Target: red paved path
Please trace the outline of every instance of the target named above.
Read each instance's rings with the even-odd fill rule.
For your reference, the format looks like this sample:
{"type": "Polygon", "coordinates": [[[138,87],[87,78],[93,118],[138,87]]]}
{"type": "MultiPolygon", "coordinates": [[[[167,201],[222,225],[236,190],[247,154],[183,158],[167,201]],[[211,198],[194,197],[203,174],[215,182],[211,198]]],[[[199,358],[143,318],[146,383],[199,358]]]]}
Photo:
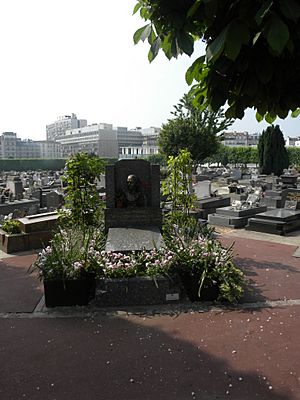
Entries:
{"type": "MultiPolygon", "coordinates": [[[[29,310],[40,296],[41,288],[25,272],[30,263],[29,258],[13,257],[0,262],[0,291],[13,285],[14,291],[7,290],[11,305],[27,304],[28,317],[18,318],[16,314],[4,315],[0,319],[0,400],[33,399],[51,400],[120,399],[130,400],[147,399],[178,400],[195,399],[207,400],[218,399],[251,400],[300,400],[300,305],[263,309],[182,313],[176,317],[158,315],[153,317],[87,315],[77,318],[66,315],[59,318],[48,316],[37,318],[29,310]],[[11,268],[11,283],[9,277],[7,265],[11,268]],[[8,280],[3,285],[3,275],[8,280]]],[[[253,292],[245,296],[246,301],[273,299],[299,299],[299,281],[300,259],[291,257],[296,247],[238,238],[234,249],[239,254],[237,260],[251,281],[253,292]]],[[[222,243],[231,243],[232,238],[223,236],[222,243]]],[[[6,307],[1,296],[0,312],[6,307]]]]}

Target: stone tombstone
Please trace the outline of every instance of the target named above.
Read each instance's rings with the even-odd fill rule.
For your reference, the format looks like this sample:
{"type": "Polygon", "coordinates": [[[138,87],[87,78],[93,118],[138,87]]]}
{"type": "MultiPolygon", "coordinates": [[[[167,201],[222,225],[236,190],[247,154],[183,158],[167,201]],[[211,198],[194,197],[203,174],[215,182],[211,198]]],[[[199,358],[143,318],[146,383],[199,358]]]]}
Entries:
{"type": "Polygon", "coordinates": [[[242,178],[242,172],[240,168],[235,168],[231,170],[231,175],[234,179],[239,180],[242,178]]]}
{"type": "Polygon", "coordinates": [[[287,209],[292,210],[296,210],[297,208],[297,201],[291,200],[286,200],[284,204],[284,208],[287,209]]]}
{"type": "Polygon", "coordinates": [[[211,195],[211,181],[207,180],[203,180],[205,181],[198,182],[193,188],[195,193],[197,197],[197,199],[201,199],[206,197],[210,197],[211,195]]]}
{"type": "Polygon", "coordinates": [[[249,207],[253,207],[257,205],[260,199],[260,196],[256,193],[251,193],[253,194],[249,194],[246,200],[246,204],[250,205],[249,206],[249,207]]]}
{"type": "Polygon", "coordinates": [[[162,220],[162,214],[160,206],[160,170],[159,165],[154,165],[145,160],[133,159],[135,160],[121,160],[112,165],[106,166],[106,195],[105,226],[107,231],[110,228],[145,227],[149,226],[161,228],[162,220]]]}
{"type": "Polygon", "coordinates": [[[42,189],[38,187],[34,188],[32,188],[31,193],[31,197],[39,200],[40,204],[40,207],[42,207],[42,189]]]}
{"type": "Polygon", "coordinates": [[[300,189],[293,188],[289,188],[282,191],[281,197],[282,201],[282,206],[286,209],[285,204],[287,201],[296,203],[294,210],[299,210],[300,208],[300,189]]]}
{"type": "Polygon", "coordinates": [[[21,180],[19,176],[9,176],[6,183],[6,188],[10,190],[16,200],[19,200],[23,198],[23,185],[21,180]]]}
{"type": "Polygon", "coordinates": [[[54,190],[45,194],[45,198],[46,206],[48,211],[54,211],[58,208],[59,208],[63,201],[63,197],[62,194],[58,193],[58,192],[54,190]]]}
{"type": "Polygon", "coordinates": [[[45,176],[41,177],[41,182],[42,186],[47,186],[49,183],[49,178],[48,176],[45,176]]]}

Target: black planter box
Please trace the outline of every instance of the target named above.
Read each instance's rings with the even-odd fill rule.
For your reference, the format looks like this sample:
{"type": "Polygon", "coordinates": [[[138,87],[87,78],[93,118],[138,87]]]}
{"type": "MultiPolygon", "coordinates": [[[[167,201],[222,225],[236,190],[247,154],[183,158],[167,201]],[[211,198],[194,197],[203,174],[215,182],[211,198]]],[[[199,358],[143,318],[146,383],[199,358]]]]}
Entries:
{"type": "Polygon", "coordinates": [[[204,280],[200,293],[199,297],[200,276],[191,274],[181,274],[181,279],[186,295],[189,300],[193,302],[198,301],[216,301],[220,293],[218,283],[204,280]]]}
{"type": "Polygon", "coordinates": [[[104,279],[97,282],[95,300],[93,301],[93,305],[98,306],[123,306],[146,305],[162,304],[175,303],[182,300],[182,289],[179,282],[163,277],[157,277],[155,280],[149,277],[135,277],[137,278],[111,279],[104,279]]]}
{"type": "Polygon", "coordinates": [[[44,281],[44,287],[45,303],[46,307],[67,306],[76,306],[74,305],[83,306],[88,305],[90,300],[95,297],[95,279],[89,278],[91,279],[61,280],[48,280],[44,281]]]}

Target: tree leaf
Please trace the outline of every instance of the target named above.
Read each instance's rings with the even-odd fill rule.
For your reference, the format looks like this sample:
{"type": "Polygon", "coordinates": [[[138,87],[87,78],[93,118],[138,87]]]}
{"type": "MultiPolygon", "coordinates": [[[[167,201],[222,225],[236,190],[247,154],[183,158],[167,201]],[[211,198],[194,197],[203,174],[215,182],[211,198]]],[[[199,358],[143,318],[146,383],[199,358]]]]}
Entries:
{"type": "Polygon", "coordinates": [[[194,50],[194,41],[193,37],[186,32],[184,31],[179,31],[177,34],[177,41],[178,45],[183,52],[190,56],[191,56],[194,50]]]}
{"type": "Polygon", "coordinates": [[[280,54],[281,54],[289,39],[289,30],[286,24],[278,17],[274,14],[270,19],[270,23],[266,32],[266,38],[268,42],[269,45],[275,53],[280,54]]]}
{"type": "Polygon", "coordinates": [[[235,118],[235,105],[233,105],[227,109],[225,113],[226,118],[230,119],[231,118],[235,118]]]}
{"type": "Polygon", "coordinates": [[[225,45],[226,41],[227,28],[225,28],[217,37],[212,43],[207,46],[206,50],[206,54],[207,62],[212,62],[216,60],[219,57],[223,50],[225,45]]]}
{"type": "Polygon", "coordinates": [[[196,1],[189,9],[187,13],[187,17],[191,17],[195,14],[199,7],[201,3],[201,0],[196,0],[196,1]]]}
{"type": "Polygon", "coordinates": [[[142,6],[141,3],[137,3],[134,8],[133,11],[133,15],[137,13],[137,12],[141,7],[142,6]]]}
{"type": "Polygon", "coordinates": [[[148,38],[152,31],[152,27],[151,24],[148,24],[144,29],[140,37],[140,40],[144,41],[143,42],[148,38]]]}
{"type": "Polygon", "coordinates": [[[266,123],[267,121],[270,124],[274,124],[272,123],[276,120],[277,116],[268,112],[265,116],[266,123]]]}
{"type": "Polygon", "coordinates": [[[269,1],[264,1],[264,2],[259,10],[256,15],[255,18],[256,23],[259,25],[261,24],[263,19],[269,11],[273,4],[273,0],[267,0],[269,1]]]}
{"type": "Polygon", "coordinates": [[[253,43],[254,46],[255,44],[259,38],[262,32],[261,31],[257,33],[253,39],[252,43],[253,43]]]}
{"type": "Polygon", "coordinates": [[[148,59],[150,63],[153,61],[155,57],[151,49],[151,47],[148,53],[148,59]]]}
{"type": "Polygon", "coordinates": [[[257,110],[256,115],[256,119],[259,123],[260,122],[263,120],[263,115],[261,115],[257,110]]]}
{"type": "Polygon", "coordinates": [[[173,37],[171,44],[171,53],[173,57],[177,58],[180,53],[181,55],[181,50],[179,46],[178,47],[177,38],[175,37],[173,37]]]}
{"type": "Polygon", "coordinates": [[[267,84],[271,79],[273,75],[274,71],[274,67],[277,68],[273,64],[269,55],[265,53],[265,56],[261,58],[259,63],[255,64],[255,69],[260,82],[264,83],[262,84],[267,84]]]}
{"type": "Polygon", "coordinates": [[[291,115],[292,118],[297,118],[300,114],[300,108],[298,108],[292,112],[291,115]]]}
{"type": "Polygon", "coordinates": [[[170,34],[166,36],[165,36],[162,41],[161,46],[166,56],[169,60],[172,58],[171,47],[171,34],[170,34]]]}
{"type": "Polygon", "coordinates": [[[188,85],[191,85],[194,79],[197,80],[197,72],[199,72],[199,67],[200,69],[205,60],[205,56],[201,56],[193,62],[193,63],[188,69],[186,72],[185,77],[186,81],[188,85]]]}
{"type": "Polygon", "coordinates": [[[148,37],[148,42],[150,45],[150,47],[153,43],[156,37],[156,35],[154,30],[151,26],[151,30],[150,33],[148,37]]]}
{"type": "Polygon", "coordinates": [[[237,57],[243,44],[248,44],[250,36],[248,27],[242,21],[238,20],[234,20],[228,27],[226,38],[225,54],[230,60],[234,61],[237,57]]]}
{"type": "Polygon", "coordinates": [[[150,48],[151,51],[153,56],[153,59],[149,60],[151,62],[157,55],[159,51],[161,44],[161,39],[157,36],[153,42],[150,48]]]}
{"type": "Polygon", "coordinates": [[[299,3],[294,0],[280,0],[280,8],[285,17],[296,22],[297,22],[300,16],[300,7],[299,3]]]}
{"type": "Polygon", "coordinates": [[[149,35],[151,31],[151,24],[148,24],[143,27],[139,28],[134,34],[133,36],[134,44],[137,44],[140,40],[144,41],[149,35]]]}

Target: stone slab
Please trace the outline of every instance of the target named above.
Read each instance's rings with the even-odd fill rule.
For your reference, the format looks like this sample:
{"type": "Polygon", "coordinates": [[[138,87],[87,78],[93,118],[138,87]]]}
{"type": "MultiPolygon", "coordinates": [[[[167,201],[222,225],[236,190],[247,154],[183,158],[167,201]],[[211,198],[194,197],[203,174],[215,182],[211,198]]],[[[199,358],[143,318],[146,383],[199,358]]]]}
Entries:
{"type": "Polygon", "coordinates": [[[248,218],[246,217],[241,217],[227,216],[219,214],[211,214],[209,215],[208,216],[208,220],[209,224],[214,225],[227,227],[234,228],[241,228],[245,227],[248,222],[248,218]]]}
{"type": "Polygon", "coordinates": [[[216,208],[230,205],[231,198],[228,196],[224,197],[212,197],[204,199],[198,200],[196,203],[198,207],[202,209],[211,208],[216,208]]]}
{"type": "Polygon", "coordinates": [[[266,211],[268,207],[262,206],[249,208],[247,209],[243,209],[239,210],[235,209],[231,206],[228,207],[216,208],[216,214],[224,215],[228,216],[237,217],[249,217],[266,211]]]}
{"type": "Polygon", "coordinates": [[[105,250],[108,251],[116,252],[139,251],[144,249],[149,250],[156,248],[160,248],[162,244],[162,236],[160,231],[157,227],[149,226],[142,229],[136,228],[109,228],[108,233],[105,250]]]}
{"type": "Polygon", "coordinates": [[[300,248],[299,246],[293,255],[293,257],[300,258],[300,248]]]}
{"type": "Polygon", "coordinates": [[[267,211],[263,213],[258,214],[257,217],[266,220],[272,220],[276,221],[287,222],[295,220],[300,220],[300,211],[293,211],[286,209],[281,209],[276,209],[267,211]]]}
{"type": "Polygon", "coordinates": [[[47,213],[43,213],[29,216],[23,218],[19,218],[20,224],[21,224],[21,228],[23,232],[28,233],[42,231],[50,231],[55,227],[57,222],[58,216],[57,212],[51,212],[47,213]]]}
{"type": "Polygon", "coordinates": [[[287,233],[295,231],[300,229],[300,219],[286,222],[287,221],[281,221],[273,219],[267,219],[257,218],[262,215],[258,215],[258,216],[254,218],[250,218],[246,227],[246,230],[249,230],[274,234],[279,235],[284,235],[287,233]]]}

